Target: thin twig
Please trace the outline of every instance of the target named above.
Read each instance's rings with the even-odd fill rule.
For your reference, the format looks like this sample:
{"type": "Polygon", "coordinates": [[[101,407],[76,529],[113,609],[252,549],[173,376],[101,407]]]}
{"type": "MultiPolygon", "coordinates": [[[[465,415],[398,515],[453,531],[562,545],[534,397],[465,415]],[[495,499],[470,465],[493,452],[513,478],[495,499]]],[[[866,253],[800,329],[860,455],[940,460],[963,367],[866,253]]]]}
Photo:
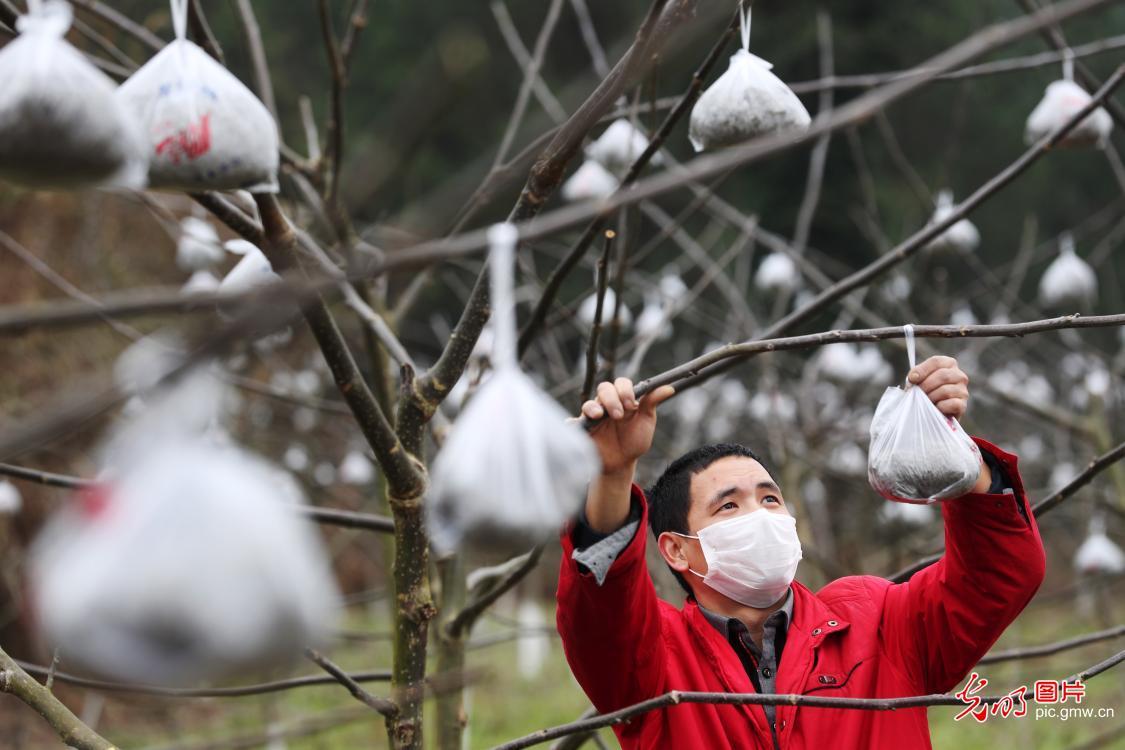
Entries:
{"type": "Polygon", "coordinates": [[[596,300],[593,324],[586,351],[586,366],[584,382],[581,393],[580,404],[589,399],[593,388],[598,369],[598,345],[602,327],[602,320],[606,291],[608,287],[608,261],[616,234],[611,230],[606,230],[603,250],[596,267],[596,300]]]}
{"type": "Polygon", "coordinates": [[[236,6],[243,28],[250,55],[257,93],[273,117],[275,122],[280,123],[268,62],[265,52],[259,25],[250,0],[236,0],[236,6]]]}
{"type": "Polygon", "coordinates": [[[41,715],[48,723],[66,746],[81,750],[115,750],[114,746],[81,721],[44,686],[33,679],[6,653],[0,650],[0,694],[9,694],[21,701],[41,715]]]}
{"type": "MultiPolygon", "coordinates": [[[[55,672],[55,681],[101,692],[122,693],[173,698],[225,698],[267,694],[294,689],[334,684],[338,681],[334,677],[319,675],[309,675],[252,684],[223,687],[191,688],[175,688],[153,685],[111,682],[87,678],[62,672],[55,672]]],[[[385,682],[390,680],[391,675],[388,670],[349,671],[349,677],[358,682],[385,682]]],[[[44,676],[49,672],[48,667],[15,660],[20,667],[30,674],[44,676]]]]}
{"type": "Polygon", "coordinates": [[[978,661],[978,665],[990,664],[1007,661],[1048,656],[1094,643],[1115,639],[1125,636],[1125,624],[1115,627],[1051,643],[1030,647],[1015,648],[988,654],[978,661]]]}
{"type": "Polygon", "coordinates": [[[310,648],[305,650],[306,656],[312,661],[320,666],[342,685],[346,688],[352,696],[384,717],[394,717],[398,712],[398,706],[388,699],[373,695],[362,687],[357,681],[326,657],[315,650],[310,648]]]}

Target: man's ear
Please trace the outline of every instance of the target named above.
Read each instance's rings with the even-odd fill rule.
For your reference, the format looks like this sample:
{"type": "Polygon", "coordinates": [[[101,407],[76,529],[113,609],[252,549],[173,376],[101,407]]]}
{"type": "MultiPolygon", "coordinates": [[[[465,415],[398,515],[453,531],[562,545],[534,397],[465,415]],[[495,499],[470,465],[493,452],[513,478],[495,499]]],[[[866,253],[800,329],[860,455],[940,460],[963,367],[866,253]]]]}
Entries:
{"type": "Polygon", "coordinates": [[[684,545],[692,541],[668,532],[662,532],[657,541],[660,553],[667,564],[675,571],[682,574],[687,572],[690,566],[686,556],[684,545]]]}

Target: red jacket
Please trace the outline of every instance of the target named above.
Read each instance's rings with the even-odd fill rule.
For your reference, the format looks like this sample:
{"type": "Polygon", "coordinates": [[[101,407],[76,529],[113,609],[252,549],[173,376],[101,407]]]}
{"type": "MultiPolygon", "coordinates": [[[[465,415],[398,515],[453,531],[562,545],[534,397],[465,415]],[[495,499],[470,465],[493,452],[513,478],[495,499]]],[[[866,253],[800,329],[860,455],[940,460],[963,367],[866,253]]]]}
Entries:
{"type": "MultiPolygon", "coordinates": [[[[1044,549],[1016,467],[1017,458],[978,438],[977,445],[999,459],[1031,521],[1025,520],[1008,495],[972,494],[942,504],[946,549],[944,557],[900,585],[874,576],[848,576],[832,582],[816,593],[794,582],[794,610],[777,674],[776,692],[841,697],[896,697],[948,692],[958,684],[1032,598],[1044,577],[1044,549]]],[[[672,690],[754,693],[754,688],[733,648],[689,598],[682,610],[658,599],[645,565],[647,506],[638,533],[612,565],[601,587],[571,559],[573,547],[569,531],[562,536],[563,554],[558,592],[557,624],[572,671],[599,712],[612,711],[672,690]]],[[[614,728],[623,748],[773,749],[773,740],[761,706],[682,704],[648,713],[614,728]]],[[[836,748],[931,748],[925,708],[885,711],[830,709],[781,705],[776,713],[779,744],[785,750],[836,748]]]]}

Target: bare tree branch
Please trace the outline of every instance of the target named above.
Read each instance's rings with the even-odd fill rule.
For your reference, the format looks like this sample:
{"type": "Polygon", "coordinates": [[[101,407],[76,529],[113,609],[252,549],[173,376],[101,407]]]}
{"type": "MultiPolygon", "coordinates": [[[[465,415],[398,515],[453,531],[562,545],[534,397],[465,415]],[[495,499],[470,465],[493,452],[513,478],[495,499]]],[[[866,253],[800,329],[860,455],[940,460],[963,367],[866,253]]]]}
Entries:
{"type": "Polygon", "coordinates": [[[1092,633],[1038,646],[1015,648],[988,654],[978,661],[978,665],[990,664],[1000,662],[1048,656],[1094,643],[1115,639],[1125,636],[1125,624],[1115,627],[1092,633]]]}
{"type": "MultiPolygon", "coordinates": [[[[664,694],[612,712],[542,730],[498,746],[492,750],[518,750],[568,735],[608,726],[614,726],[651,711],[684,704],[761,705],[787,705],[841,709],[888,711],[918,707],[953,706],[966,707],[965,701],[955,695],[939,694],[894,698],[836,698],[811,695],[672,691],[664,694]]],[[[1102,673],[1125,660],[1125,650],[1065,680],[1068,682],[1083,681],[1102,673]]],[[[997,695],[978,698],[983,705],[991,705],[1010,697],[997,695]]]]}
{"type": "Polygon", "coordinates": [[[243,28],[250,55],[257,93],[273,117],[275,122],[280,123],[269,67],[261,35],[261,31],[250,0],[236,0],[236,6],[243,28]]]}
{"type": "MultiPolygon", "coordinates": [[[[339,681],[333,676],[308,675],[254,684],[219,687],[195,688],[171,688],[162,686],[111,682],[92,679],[55,671],[55,681],[101,692],[122,693],[172,698],[225,698],[267,694],[306,687],[330,685],[339,681]]],[[[390,680],[391,674],[388,669],[348,672],[349,677],[356,682],[385,682],[390,680]]],[[[46,676],[50,668],[16,660],[17,664],[30,674],[46,676]]]]}
{"type": "Polygon", "coordinates": [[[114,745],[103,738],[83,723],[45,687],[34,680],[13,660],[0,649],[0,693],[6,693],[20,700],[41,715],[48,723],[65,745],[80,750],[115,750],[114,745]]]}
{"type": "Polygon", "coordinates": [[[367,691],[354,679],[329,659],[313,649],[306,649],[305,654],[312,661],[320,666],[348,690],[352,696],[381,715],[388,718],[394,717],[398,712],[398,706],[390,700],[376,696],[367,691]]]}

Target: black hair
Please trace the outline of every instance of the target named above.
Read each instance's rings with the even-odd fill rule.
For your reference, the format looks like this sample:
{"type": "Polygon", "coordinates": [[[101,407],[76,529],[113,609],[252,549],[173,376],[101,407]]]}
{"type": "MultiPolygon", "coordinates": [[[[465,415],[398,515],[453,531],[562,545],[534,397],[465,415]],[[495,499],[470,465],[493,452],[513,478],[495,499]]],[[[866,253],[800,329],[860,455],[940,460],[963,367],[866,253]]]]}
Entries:
{"type": "MultiPolygon", "coordinates": [[[[690,488],[692,476],[701,472],[720,459],[732,456],[751,458],[765,467],[765,463],[750,449],[744,445],[731,443],[718,443],[699,447],[681,456],[670,464],[647,492],[649,525],[657,539],[664,532],[690,534],[687,520],[691,504],[690,488]]],[[[672,570],[673,575],[682,588],[690,595],[693,591],[678,571],[672,570]]]]}

